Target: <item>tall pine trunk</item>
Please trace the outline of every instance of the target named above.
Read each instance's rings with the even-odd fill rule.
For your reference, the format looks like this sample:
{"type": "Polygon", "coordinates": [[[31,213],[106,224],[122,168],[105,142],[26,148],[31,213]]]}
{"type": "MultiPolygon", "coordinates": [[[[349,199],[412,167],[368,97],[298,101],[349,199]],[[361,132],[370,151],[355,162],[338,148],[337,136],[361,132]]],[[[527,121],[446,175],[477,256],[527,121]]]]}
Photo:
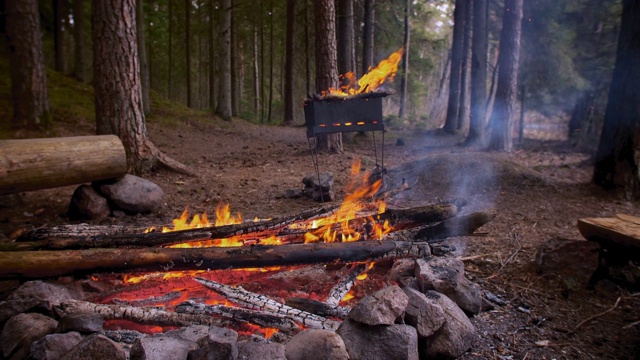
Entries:
{"type": "Polygon", "coordinates": [[[269,30],[270,28],[269,41],[270,46],[269,53],[269,90],[268,105],[267,122],[271,124],[272,118],[273,92],[274,84],[274,27],[273,0],[270,0],[270,21],[269,30]]]}
{"type": "Polygon", "coordinates": [[[54,32],[55,60],[55,70],[62,73],[65,72],[65,32],[65,18],[67,14],[67,0],[53,0],[53,7],[55,23],[54,32]]]}
{"type": "Polygon", "coordinates": [[[366,74],[371,66],[373,66],[374,34],[375,8],[375,0],[364,0],[363,38],[362,53],[362,74],[366,74]]]}
{"type": "Polygon", "coordinates": [[[355,72],[355,68],[353,66],[353,38],[355,37],[354,30],[354,23],[353,2],[350,0],[337,0],[338,8],[338,31],[337,36],[338,73],[342,75],[348,72],[355,72]]]}
{"type": "Polygon", "coordinates": [[[74,52],[74,69],[73,74],[76,79],[82,82],[86,81],[86,58],[85,53],[84,30],[84,5],[85,1],[79,0],[75,0],[73,3],[74,33],[74,41],[75,45],[74,52]]]}
{"type": "Polygon", "coordinates": [[[286,31],[286,44],[285,65],[284,98],[284,125],[292,125],[295,121],[295,96],[294,92],[295,72],[295,62],[294,62],[296,30],[295,22],[296,4],[296,0],[287,0],[286,31]]]}
{"type": "Polygon", "coordinates": [[[221,36],[222,43],[220,57],[221,61],[220,74],[220,86],[218,96],[218,101],[216,109],[216,113],[222,117],[223,119],[228,121],[232,119],[231,88],[231,4],[231,0],[223,0],[223,10],[221,36]]]}
{"type": "MultiPolygon", "coordinates": [[[[136,18],[138,51],[140,63],[140,71],[142,91],[143,112],[146,114],[150,113],[150,79],[149,68],[147,58],[145,36],[145,26],[144,17],[143,0],[136,0],[136,18]]],[[[76,2],[80,2],[80,0],[75,0],[76,2]]]]}
{"type": "Polygon", "coordinates": [[[446,118],[444,126],[445,131],[449,133],[455,133],[458,127],[460,112],[460,99],[464,88],[461,80],[464,59],[463,54],[465,19],[465,14],[468,0],[456,0],[454,12],[454,22],[452,46],[451,53],[449,94],[446,118]]]}
{"type": "Polygon", "coordinates": [[[173,83],[172,77],[173,59],[173,49],[172,45],[173,41],[173,35],[172,37],[173,31],[173,1],[168,1],[168,77],[167,75],[168,98],[172,100],[173,91],[172,87],[173,83]]]}
{"type": "Polygon", "coordinates": [[[409,62],[410,40],[410,22],[411,0],[406,0],[405,4],[404,23],[404,52],[402,62],[401,87],[399,111],[399,118],[404,118],[406,102],[407,101],[408,81],[409,62]]]}
{"type": "Polygon", "coordinates": [[[236,5],[233,0],[232,0],[230,36],[231,36],[231,74],[231,92],[232,112],[232,116],[239,116],[239,107],[241,95],[238,76],[238,66],[240,62],[238,59],[238,50],[237,27],[237,13],[234,9],[236,5]]]}
{"type": "Polygon", "coordinates": [[[261,87],[259,67],[259,52],[258,25],[254,23],[254,31],[253,54],[253,58],[254,90],[254,112],[256,120],[260,119],[261,109],[260,105],[261,103],[261,90],[260,92],[261,87]]]}
{"type": "MultiPolygon", "coordinates": [[[[316,63],[316,92],[319,93],[330,88],[338,86],[337,52],[336,38],[335,5],[334,0],[314,0],[315,26],[315,31],[316,39],[315,43],[316,63]]],[[[341,132],[317,136],[316,149],[319,151],[325,151],[341,153],[343,152],[341,132]]]]}
{"type": "Polygon", "coordinates": [[[468,145],[483,141],[486,121],[487,79],[487,33],[486,18],[487,0],[475,0],[473,3],[473,27],[471,73],[471,115],[469,132],[465,143],[468,145]]]}
{"type": "Polygon", "coordinates": [[[523,10],[523,0],[505,0],[503,19],[503,25],[500,38],[500,49],[498,57],[498,77],[494,108],[490,122],[491,135],[489,148],[506,152],[510,152],[513,146],[512,131],[515,115],[515,105],[517,101],[517,89],[518,71],[523,10]]]}
{"type": "Polygon", "coordinates": [[[460,101],[458,109],[458,115],[457,130],[461,130],[467,127],[469,122],[470,112],[469,100],[470,96],[469,82],[470,74],[470,58],[471,50],[472,28],[472,24],[473,2],[467,2],[464,10],[464,35],[462,59],[461,79],[460,90],[460,101]]]}
{"type": "Polygon", "coordinates": [[[6,21],[6,34],[9,51],[13,112],[12,125],[18,128],[30,128],[35,129],[50,125],[51,117],[49,106],[45,68],[37,0],[26,0],[22,1],[5,1],[6,21]]]}
{"type": "Polygon", "coordinates": [[[192,8],[190,0],[185,0],[185,61],[186,63],[185,68],[185,72],[187,96],[187,106],[191,108],[193,105],[192,91],[191,72],[191,8],[192,8]]]}

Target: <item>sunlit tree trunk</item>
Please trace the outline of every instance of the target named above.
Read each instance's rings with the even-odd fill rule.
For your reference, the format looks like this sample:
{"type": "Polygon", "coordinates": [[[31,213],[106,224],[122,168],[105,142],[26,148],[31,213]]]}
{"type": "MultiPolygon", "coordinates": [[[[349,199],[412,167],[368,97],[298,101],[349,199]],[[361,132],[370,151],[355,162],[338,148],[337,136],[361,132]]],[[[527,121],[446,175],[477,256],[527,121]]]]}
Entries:
{"type": "Polygon", "coordinates": [[[638,88],[640,81],[640,0],[623,0],[623,10],[614,71],[609,93],[603,128],[595,160],[593,182],[607,189],[619,187],[624,188],[627,198],[636,200],[640,199],[640,180],[639,175],[640,153],[640,92],[638,88]]]}
{"type": "Polygon", "coordinates": [[[466,144],[472,144],[482,141],[484,136],[486,122],[487,78],[487,33],[486,18],[487,0],[475,0],[473,3],[473,25],[471,75],[471,108],[470,129],[466,140],[466,144]]]}
{"type": "Polygon", "coordinates": [[[73,71],[75,78],[82,82],[86,81],[86,58],[85,53],[84,30],[84,0],[74,0],[73,3],[74,33],[74,41],[75,45],[74,52],[74,71],[73,71]]]}
{"type": "MultiPolygon", "coordinates": [[[[142,92],[143,111],[147,115],[150,111],[150,83],[149,68],[147,60],[145,36],[145,24],[144,17],[143,0],[136,0],[136,18],[138,51],[140,63],[140,69],[142,92]]],[[[79,2],[82,0],[75,0],[75,2],[79,2]]]]}
{"type": "Polygon", "coordinates": [[[135,0],[121,0],[115,3],[110,0],[93,0],[92,33],[94,56],[94,81],[97,134],[115,134],[120,138],[125,148],[129,170],[134,173],[142,173],[150,170],[158,162],[176,171],[192,174],[191,170],[160,152],[149,139],[141,100],[142,96],[137,45],[135,19],[135,0]]]}
{"type": "Polygon", "coordinates": [[[38,0],[27,0],[23,1],[5,1],[6,21],[6,34],[9,53],[13,112],[12,125],[18,128],[38,128],[50,125],[51,117],[47,89],[47,83],[44,62],[38,7],[38,0]]]}
{"type": "MultiPolygon", "coordinates": [[[[335,11],[335,4],[334,0],[315,0],[314,3],[316,44],[315,43],[316,63],[316,92],[319,93],[332,87],[337,87],[338,83],[337,55],[335,11]]],[[[323,151],[336,152],[340,153],[343,152],[341,132],[317,136],[316,150],[323,151]]]]}
{"type": "Polygon", "coordinates": [[[500,38],[500,49],[498,57],[498,74],[496,94],[492,116],[490,122],[491,136],[489,145],[491,149],[509,152],[513,149],[512,130],[516,114],[515,107],[517,100],[517,86],[520,49],[521,28],[523,12],[523,0],[505,0],[503,19],[503,25],[500,38]]]}
{"type": "Polygon", "coordinates": [[[454,12],[454,22],[452,46],[451,53],[449,94],[446,119],[444,126],[445,131],[449,133],[457,132],[460,113],[460,98],[464,88],[461,81],[464,58],[463,54],[465,18],[465,14],[468,0],[456,0],[454,12]]]}
{"type": "Polygon", "coordinates": [[[220,89],[218,95],[218,101],[216,109],[216,113],[221,116],[224,120],[231,120],[232,116],[231,101],[231,20],[231,0],[224,0],[222,4],[223,9],[221,36],[222,43],[220,57],[221,61],[220,74],[220,89]]]}
{"type": "Polygon", "coordinates": [[[405,0],[404,25],[404,53],[402,61],[401,88],[400,92],[399,118],[404,118],[405,109],[408,93],[408,80],[409,62],[410,40],[410,22],[411,0],[405,0]]]}
{"type": "Polygon", "coordinates": [[[286,31],[286,44],[284,94],[284,125],[292,125],[295,121],[295,96],[294,92],[295,84],[295,64],[294,60],[295,48],[295,37],[296,25],[295,27],[296,4],[297,0],[287,0],[286,31]]]}

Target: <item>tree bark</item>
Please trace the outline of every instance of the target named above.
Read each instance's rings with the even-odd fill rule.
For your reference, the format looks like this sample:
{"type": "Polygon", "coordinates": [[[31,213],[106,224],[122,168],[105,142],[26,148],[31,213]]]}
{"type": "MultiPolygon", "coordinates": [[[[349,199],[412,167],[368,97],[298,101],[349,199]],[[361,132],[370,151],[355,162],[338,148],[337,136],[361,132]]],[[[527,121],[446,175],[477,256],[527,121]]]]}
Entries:
{"type": "Polygon", "coordinates": [[[464,22],[464,35],[462,61],[461,77],[460,100],[458,115],[457,130],[462,130],[468,126],[470,115],[470,108],[469,104],[470,92],[469,84],[470,72],[470,60],[472,31],[472,24],[473,2],[467,2],[465,7],[464,22]]]}
{"type": "Polygon", "coordinates": [[[173,82],[172,78],[173,58],[173,52],[172,48],[173,38],[173,25],[172,27],[173,19],[173,1],[168,1],[168,66],[167,64],[168,70],[168,77],[167,75],[168,83],[168,98],[171,99],[173,98],[173,92],[172,88],[173,82]]]}
{"type": "Polygon", "coordinates": [[[454,133],[458,130],[458,126],[460,113],[460,102],[461,94],[464,88],[461,81],[464,58],[463,59],[464,32],[466,7],[469,5],[467,0],[456,0],[454,12],[454,22],[450,69],[450,77],[449,94],[446,118],[444,128],[447,133],[454,133]]]}
{"type": "Polygon", "coordinates": [[[185,8],[185,69],[185,73],[187,96],[187,105],[189,108],[193,107],[192,87],[191,76],[191,12],[192,8],[190,0],[185,0],[184,4],[185,8]]]}
{"type": "Polygon", "coordinates": [[[216,71],[215,60],[215,46],[216,42],[214,41],[216,32],[215,25],[215,0],[210,0],[209,5],[210,9],[209,18],[210,23],[209,26],[209,107],[213,113],[215,113],[216,105],[216,98],[215,75],[216,71]]]}
{"type": "Polygon", "coordinates": [[[285,64],[284,117],[284,125],[290,126],[294,124],[295,120],[295,106],[296,106],[294,89],[295,87],[295,57],[296,21],[296,4],[297,0],[287,0],[286,31],[286,49],[285,64]]]}
{"type": "Polygon", "coordinates": [[[53,0],[53,7],[55,23],[54,32],[55,61],[55,70],[62,73],[65,73],[65,45],[64,47],[65,39],[65,18],[67,14],[67,0],[53,0]]]}
{"type": "Polygon", "coordinates": [[[491,118],[491,136],[489,148],[501,151],[510,152],[513,148],[512,131],[516,113],[515,106],[517,101],[518,79],[518,70],[520,54],[520,42],[523,11],[523,0],[505,0],[503,20],[500,42],[500,49],[498,59],[498,77],[494,109],[491,118]]]}
{"type": "Polygon", "coordinates": [[[364,0],[363,38],[362,52],[362,74],[366,74],[371,66],[373,66],[374,34],[375,10],[375,0],[364,0]]]}
{"type": "Polygon", "coordinates": [[[74,31],[74,41],[75,45],[74,52],[74,75],[77,80],[84,82],[87,80],[86,71],[86,58],[85,53],[84,30],[84,15],[85,10],[84,6],[85,2],[84,0],[73,0],[73,7],[74,31]]]}
{"type": "Polygon", "coordinates": [[[235,11],[236,2],[235,4],[233,0],[231,2],[231,24],[230,28],[231,46],[231,51],[230,55],[231,61],[230,75],[231,85],[231,96],[232,110],[231,112],[232,116],[239,116],[239,111],[241,95],[239,80],[238,67],[241,62],[238,55],[237,22],[237,11],[235,11]]]}
{"type": "Polygon", "coordinates": [[[0,140],[0,195],[82,183],[118,177],[124,175],[127,169],[126,155],[122,143],[115,135],[89,136],[58,138],[15,140],[0,140]]]}
{"type": "MultiPolygon", "coordinates": [[[[337,56],[336,40],[335,0],[314,0],[315,20],[315,34],[316,38],[315,42],[316,64],[316,92],[320,93],[327,90],[332,87],[337,89],[338,83],[337,56]]],[[[343,153],[342,137],[341,133],[319,135],[316,139],[316,150],[338,153],[343,153]]]]}
{"type": "Polygon", "coordinates": [[[637,90],[637,86],[640,82],[640,26],[640,0],[624,0],[615,67],[609,93],[603,128],[597,152],[595,156],[595,162],[593,179],[594,183],[607,189],[624,188],[626,197],[630,199],[640,199],[640,179],[638,173],[640,158],[640,94],[637,90]]]}
{"type": "Polygon", "coordinates": [[[406,0],[405,4],[404,25],[404,50],[402,62],[401,89],[400,91],[399,118],[404,118],[405,109],[408,92],[408,80],[409,62],[410,40],[410,22],[411,0],[406,0]]]}
{"type": "Polygon", "coordinates": [[[220,57],[221,59],[221,66],[220,71],[221,75],[220,80],[220,86],[218,96],[218,100],[216,109],[216,113],[221,116],[223,120],[229,121],[232,119],[231,90],[231,10],[231,0],[223,0],[222,4],[223,8],[222,26],[221,33],[222,44],[220,57]]]}
{"type": "Polygon", "coordinates": [[[269,17],[269,42],[270,46],[269,53],[269,93],[267,107],[268,107],[267,116],[267,123],[271,123],[272,121],[273,90],[274,86],[274,33],[273,31],[274,27],[273,0],[269,1],[270,6],[269,13],[271,14],[269,17]]]}
{"type": "MultiPolygon", "coordinates": [[[[145,38],[145,30],[144,11],[143,0],[136,0],[136,16],[137,38],[137,42],[140,66],[140,71],[142,94],[142,98],[143,110],[145,115],[150,113],[150,80],[149,67],[147,59],[146,43],[145,38]]],[[[74,0],[77,2],[81,2],[81,0],[74,0]]]]}
{"type": "Polygon", "coordinates": [[[12,125],[17,128],[28,128],[35,129],[49,126],[51,122],[51,116],[47,88],[47,83],[44,62],[38,6],[38,1],[34,0],[5,2],[6,20],[6,34],[9,52],[9,57],[11,73],[11,85],[13,110],[12,125]]]}
{"type": "MultiPolygon", "coordinates": [[[[337,0],[338,7],[337,12],[337,21],[338,25],[337,40],[338,74],[343,75],[351,71],[355,75],[355,70],[353,67],[353,47],[352,41],[355,36],[354,29],[354,21],[353,0],[337,0]]],[[[341,87],[346,84],[340,83],[341,87]]]]}
{"type": "Polygon", "coordinates": [[[135,22],[135,0],[124,0],[115,5],[109,0],[93,0],[93,16],[94,80],[97,134],[116,134],[125,146],[129,170],[137,174],[149,171],[158,162],[172,170],[187,174],[194,175],[193,171],[182,164],[166,156],[150,141],[142,108],[142,96],[138,58],[135,22]]]}
{"type": "Polygon", "coordinates": [[[256,120],[261,118],[260,113],[261,115],[261,90],[260,92],[261,87],[259,65],[259,49],[258,28],[257,24],[254,24],[253,60],[254,80],[254,112],[256,120]]]}
{"type": "Polygon", "coordinates": [[[0,278],[36,278],[51,277],[74,274],[85,274],[98,272],[129,271],[151,272],[187,270],[212,270],[232,268],[247,268],[309,264],[366,261],[392,258],[421,257],[429,254],[428,245],[410,242],[382,241],[362,241],[358,242],[345,242],[232,247],[193,248],[189,249],[173,248],[131,249],[103,249],[44,251],[0,252],[0,278]]]}
{"type": "Polygon", "coordinates": [[[487,77],[487,33],[486,18],[487,0],[475,0],[473,3],[473,26],[471,69],[471,115],[469,132],[465,144],[470,145],[483,141],[486,123],[487,77]]]}

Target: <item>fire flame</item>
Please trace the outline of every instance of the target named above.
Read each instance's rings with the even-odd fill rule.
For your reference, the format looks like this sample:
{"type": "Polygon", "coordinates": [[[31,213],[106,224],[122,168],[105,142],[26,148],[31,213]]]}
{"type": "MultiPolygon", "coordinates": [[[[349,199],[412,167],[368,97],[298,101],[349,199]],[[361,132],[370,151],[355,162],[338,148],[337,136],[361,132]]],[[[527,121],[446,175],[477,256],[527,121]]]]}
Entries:
{"type": "Polygon", "coordinates": [[[357,89],[355,86],[355,77],[352,71],[345,74],[340,75],[341,82],[346,83],[338,88],[330,88],[328,91],[322,92],[322,97],[328,94],[342,96],[346,96],[375,91],[380,86],[388,80],[392,81],[398,69],[398,65],[401,60],[404,53],[404,48],[400,48],[399,50],[391,54],[388,58],[381,61],[375,69],[369,69],[368,73],[362,76],[357,83],[357,89]]]}

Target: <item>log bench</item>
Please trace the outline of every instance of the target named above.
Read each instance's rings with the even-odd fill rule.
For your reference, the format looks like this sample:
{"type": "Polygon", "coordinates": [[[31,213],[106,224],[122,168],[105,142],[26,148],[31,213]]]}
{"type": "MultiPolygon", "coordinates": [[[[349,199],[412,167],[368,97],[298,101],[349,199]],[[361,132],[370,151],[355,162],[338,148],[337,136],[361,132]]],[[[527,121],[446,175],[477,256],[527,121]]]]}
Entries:
{"type": "Polygon", "coordinates": [[[94,181],[120,177],[127,172],[127,160],[124,147],[120,139],[114,135],[87,136],[10,140],[0,140],[0,195],[90,182],[94,181]]]}
{"type": "Polygon", "coordinates": [[[619,214],[615,217],[609,218],[587,218],[578,220],[578,229],[586,240],[597,242],[600,246],[598,265],[589,282],[589,287],[593,287],[597,282],[603,279],[611,279],[610,269],[614,267],[622,267],[626,265],[631,261],[640,262],[640,217],[623,214],[619,214]]]}

